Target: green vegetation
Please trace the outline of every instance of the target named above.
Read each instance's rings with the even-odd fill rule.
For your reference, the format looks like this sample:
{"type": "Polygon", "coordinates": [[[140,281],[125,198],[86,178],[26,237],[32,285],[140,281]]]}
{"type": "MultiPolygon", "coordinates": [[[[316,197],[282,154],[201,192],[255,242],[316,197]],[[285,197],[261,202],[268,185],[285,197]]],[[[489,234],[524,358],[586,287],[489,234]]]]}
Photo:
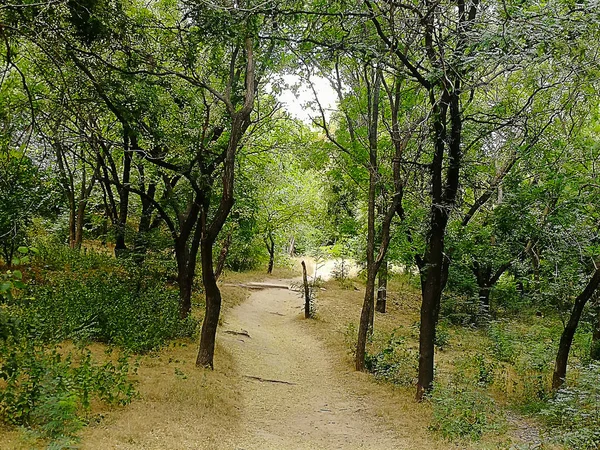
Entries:
{"type": "MultiPolygon", "coordinates": [[[[416,389],[416,401],[430,405],[429,430],[444,440],[474,446],[496,435],[498,447],[512,440],[514,422],[531,421],[544,444],[576,449],[600,448],[599,392],[600,378],[600,101],[600,11],[593,0],[460,0],[336,1],[250,0],[163,1],[117,0],[14,0],[0,4],[0,420],[9,427],[21,426],[51,448],[68,448],[101,408],[127,404],[136,398],[137,380],[130,358],[159,356],[173,342],[191,347],[191,339],[200,341],[193,363],[198,370],[219,368],[217,331],[223,324],[223,292],[237,302],[245,295],[227,293],[227,279],[236,281],[234,272],[274,273],[294,265],[298,256],[314,260],[316,275],[331,281],[342,308],[363,297],[352,318],[338,311],[328,319],[349,326],[343,335],[357,371],[367,371],[390,390],[416,389]]],[[[318,307],[323,284],[314,278],[309,296],[318,307]]],[[[175,367],[178,382],[194,378],[175,367]]]]}

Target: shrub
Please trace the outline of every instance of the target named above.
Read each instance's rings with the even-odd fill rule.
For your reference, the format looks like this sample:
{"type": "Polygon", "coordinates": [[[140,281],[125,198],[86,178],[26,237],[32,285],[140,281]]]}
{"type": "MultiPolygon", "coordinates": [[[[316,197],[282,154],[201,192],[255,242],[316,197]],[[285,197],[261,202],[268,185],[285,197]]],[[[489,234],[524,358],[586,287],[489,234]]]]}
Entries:
{"type": "Polygon", "coordinates": [[[177,289],[166,285],[162,274],[135,266],[128,260],[122,261],[94,252],[84,253],[60,247],[42,247],[41,252],[44,270],[35,269],[35,279],[31,280],[28,287],[28,296],[24,296],[15,302],[14,313],[28,329],[23,331],[32,338],[48,342],[59,342],[65,339],[80,341],[92,340],[121,346],[129,351],[140,352],[152,350],[162,345],[170,338],[190,336],[196,328],[196,320],[189,318],[182,322],[179,318],[179,302],[177,289]]]}
{"type": "Polygon", "coordinates": [[[418,360],[418,356],[416,352],[411,350],[406,347],[404,338],[395,336],[393,332],[382,349],[374,354],[367,353],[365,362],[367,369],[373,373],[378,378],[399,385],[407,386],[415,383],[417,378],[418,360]]]}
{"type": "Polygon", "coordinates": [[[64,357],[57,348],[37,345],[32,341],[11,336],[0,342],[0,379],[4,380],[0,393],[0,420],[10,424],[24,426],[47,438],[56,439],[71,438],[84,424],[93,398],[109,404],[126,405],[136,396],[136,392],[128,377],[130,371],[128,357],[124,355],[120,356],[117,362],[95,363],[89,350],[81,349],[77,355],[70,353],[64,357]]]}
{"type": "Polygon", "coordinates": [[[442,323],[437,326],[434,343],[437,348],[442,351],[446,349],[449,344],[450,340],[450,334],[447,327],[442,323]]]}
{"type": "Polygon", "coordinates": [[[451,441],[469,440],[474,441],[480,440],[484,433],[499,431],[503,424],[504,419],[494,401],[483,391],[479,389],[471,389],[461,385],[454,384],[449,386],[436,385],[430,397],[433,407],[433,418],[430,429],[445,439],[451,441]]]}
{"type": "Polygon", "coordinates": [[[508,362],[513,362],[516,354],[514,344],[515,340],[513,336],[508,332],[505,324],[501,322],[494,322],[489,325],[488,334],[492,341],[492,350],[495,356],[499,361],[508,362]]]}
{"type": "Polygon", "coordinates": [[[578,379],[558,391],[553,399],[548,402],[547,408],[542,411],[542,416],[544,416],[550,426],[551,440],[561,444],[570,449],[587,450],[598,449],[600,445],[600,364],[590,364],[588,367],[580,368],[578,379]]]}
{"type": "Polygon", "coordinates": [[[33,332],[45,340],[93,340],[118,345],[135,352],[142,352],[154,349],[164,344],[166,340],[180,335],[180,330],[188,328],[179,320],[178,296],[176,291],[159,287],[141,277],[133,277],[115,272],[91,271],[87,273],[53,273],[45,279],[43,283],[32,288],[31,295],[36,299],[27,305],[26,313],[35,328],[33,332]]]}
{"type": "Polygon", "coordinates": [[[440,316],[451,324],[465,326],[476,324],[479,314],[479,306],[477,301],[472,297],[454,295],[451,293],[444,293],[441,303],[440,316]]]}

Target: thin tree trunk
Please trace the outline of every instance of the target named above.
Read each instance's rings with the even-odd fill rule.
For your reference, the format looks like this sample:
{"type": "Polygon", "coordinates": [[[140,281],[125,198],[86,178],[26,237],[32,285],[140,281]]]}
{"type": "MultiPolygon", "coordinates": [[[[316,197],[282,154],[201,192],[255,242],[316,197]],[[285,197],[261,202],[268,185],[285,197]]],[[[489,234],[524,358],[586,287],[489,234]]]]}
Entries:
{"type": "Polygon", "coordinates": [[[69,247],[73,250],[76,246],[76,239],[77,217],[77,208],[75,204],[74,197],[71,193],[67,193],[68,200],[69,204],[69,247]]]}
{"type": "Polygon", "coordinates": [[[133,258],[138,266],[142,265],[145,259],[148,247],[148,234],[152,228],[152,216],[154,208],[152,202],[155,196],[156,190],[156,186],[153,182],[148,186],[147,197],[140,196],[142,207],[141,215],[137,233],[136,234],[133,245],[133,258]]]}
{"type": "Polygon", "coordinates": [[[306,265],[304,261],[301,262],[303,273],[303,279],[304,297],[305,303],[304,308],[305,318],[307,319],[311,317],[310,296],[310,291],[308,283],[306,265]]]}
{"type": "Polygon", "coordinates": [[[180,239],[175,242],[175,249],[178,273],[177,280],[179,291],[179,313],[180,319],[185,319],[191,311],[191,300],[193,279],[190,275],[189,270],[189,264],[190,258],[189,251],[186,240],[180,238],[180,239]]]}
{"type": "Polygon", "coordinates": [[[201,245],[201,253],[202,277],[206,300],[206,308],[201,333],[201,343],[196,361],[196,365],[213,369],[214,352],[216,335],[221,306],[221,295],[213,269],[212,242],[203,238],[201,245]]]}
{"type": "Polygon", "coordinates": [[[580,319],[585,306],[588,301],[594,294],[600,283],[600,270],[596,269],[593,275],[584,290],[576,299],[569,319],[561,336],[555,364],[552,386],[555,391],[561,387],[565,380],[567,369],[568,359],[573,338],[579,324],[580,319]]]}
{"type": "Polygon", "coordinates": [[[432,388],[434,373],[434,346],[436,329],[443,286],[443,259],[444,233],[445,227],[438,227],[431,236],[428,255],[426,259],[427,263],[422,272],[422,301],[420,315],[419,365],[417,391],[417,399],[421,400],[424,394],[432,388]]]}
{"type": "Polygon", "coordinates": [[[376,274],[371,270],[367,275],[367,282],[365,290],[365,294],[360,319],[358,340],[356,354],[356,371],[365,371],[366,346],[371,316],[374,305],[374,287],[376,274]]]}
{"type": "Polygon", "coordinates": [[[83,199],[80,199],[77,210],[76,223],[75,237],[74,248],[80,249],[82,244],[83,238],[83,228],[85,216],[85,210],[87,205],[87,201],[83,199]]]}
{"type": "Polygon", "coordinates": [[[274,267],[274,259],[275,247],[274,240],[271,234],[270,233],[268,237],[269,241],[266,245],[269,253],[269,261],[267,273],[271,275],[274,267]]]}
{"type": "Polygon", "coordinates": [[[123,169],[121,187],[119,190],[119,210],[118,221],[116,229],[115,244],[115,256],[120,257],[124,255],[127,249],[125,238],[129,204],[129,185],[130,181],[132,157],[131,152],[131,147],[137,147],[137,140],[131,134],[127,126],[124,131],[123,146],[124,153],[123,158],[123,169]]]}
{"type": "Polygon", "coordinates": [[[376,306],[376,311],[382,313],[386,313],[387,297],[387,292],[388,270],[388,265],[387,261],[384,261],[381,266],[379,270],[378,277],[378,286],[376,306]]]}
{"type": "Polygon", "coordinates": [[[245,79],[246,89],[244,103],[241,109],[236,111],[228,98],[227,106],[232,119],[228,145],[225,154],[222,177],[222,187],[220,203],[210,222],[208,220],[208,213],[209,199],[204,202],[200,218],[202,234],[201,245],[202,276],[206,298],[206,310],[201,333],[201,337],[196,365],[213,368],[215,340],[221,305],[221,296],[214,273],[212,254],[212,247],[228,217],[234,202],[235,162],[236,152],[241,138],[250,124],[250,115],[254,106],[256,86],[255,70],[252,39],[248,37],[245,41],[246,69],[245,79]]]}
{"type": "Polygon", "coordinates": [[[592,339],[590,349],[590,356],[592,360],[600,361],[600,297],[596,292],[596,297],[595,312],[593,326],[592,339]]]}
{"type": "MultiPolygon", "coordinates": [[[[376,196],[378,177],[378,158],[377,154],[378,140],[377,133],[378,129],[379,97],[381,82],[381,73],[377,70],[372,92],[368,92],[369,104],[369,175],[368,206],[367,257],[367,281],[359,325],[355,364],[357,371],[365,371],[366,344],[369,330],[373,330],[372,322],[373,320],[375,281],[378,268],[375,255],[375,242],[376,238],[375,221],[376,196]]],[[[369,78],[365,74],[365,79],[369,78]]]]}

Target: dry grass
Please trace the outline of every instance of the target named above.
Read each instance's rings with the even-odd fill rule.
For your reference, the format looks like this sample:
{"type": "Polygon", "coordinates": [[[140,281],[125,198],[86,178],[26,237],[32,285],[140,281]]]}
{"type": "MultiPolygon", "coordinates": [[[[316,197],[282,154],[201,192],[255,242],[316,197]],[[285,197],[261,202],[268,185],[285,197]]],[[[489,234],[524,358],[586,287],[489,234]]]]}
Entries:
{"type": "MultiPolygon", "coordinates": [[[[81,449],[198,449],[198,443],[203,443],[201,448],[218,448],[221,434],[226,431],[231,432],[237,421],[239,399],[236,393],[236,386],[239,381],[232,359],[225,349],[217,346],[215,358],[216,366],[214,371],[195,368],[197,348],[197,339],[171,342],[167,348],[140,357],[138,372],[133,378],[141,396],[128,406],[111,408],[101,405],[95,405],[90,415],[90,423],[81,434],[81,449]]],[[[0,450],[19,450],[45,448],[48,443],[33,438],[21,429],[0,425],[0,450]]],[[[249,294],[247,290],[233,286],[222,286],[223,311],[243,302],[249,294]]],[[[106,357],[104,345],[94,344],[89,347],[95,359],[102,362],[106,357]]],[[[73,349],[73,345],[67,342],[61,346],[64,354],[73,349]]],[[[203,318],[203,308],[197,308],[193,314],[199,319],[203,318]]],[[[240,281],[254,279],[252,275],[237,275],[240,281]]]]}
{"type": "MultiPolygon", "coordinates": [[[[370,398],[379,406],[378,415],[403,437],[410,441],[412,450],[459,448],[450,444],[435,440],[427,430],[431,415],[431,406],[427,403],[418,403],[414,400],[415,392],[413,388],[396,387],[390,384],[377,382],[371,374],[354,372],[354,363],[347,338],[348,325],[352,323],[357,324],[360,317],[364,293],[363,285],[359,282],[354,280],[342,287],[338,281],[330,281],[324,284],[324,291],[318,292],[316,303],[317,319],[313,323],[314,330],[337,357],[339,371],[344,372],[348,383],[352,390],[370,398]]],[[[415,298],[411,295],[412,291],[405,295],[391,294],[388,300],[388,313],[376,315],[376,328],[390,332],[400,325],[409,327],[418,316],[414,307],[415,298]]],[[[397,282],[389,287],[397,293],[400,286],[397,282]]]]}
{"type": "MultiPolygon", "coordinates": [[[[232,357],[225,348],[217,347],[215,371],[197,369],[194,364],[197,348],[196,340],[176,341],[158,353],[142,356],[136,379],[141,397],[125,408],[97,408],[93,411],[91,424],[81,433],[81,449],[229,449],[238,447],[224,439],[239,435],[240,411],[240,395],[238,389],[241,379],[232,357]]],[[[364,292],[361,282],[353,281],[342,288],[338,282],[330,281],[324,285],[326,290],[319,292],[316,304],[317,320],[308,322],[310,330],[325,344],[333,356],[335,368],[350,391],[370,400],[377,408],[376,414],[410,444],[410,448],[416,450],[431,450],[457,448],[501,448],[500,439],[492,439],[472,446],[451,444],[435,439],[427,430],[431,417],[431,406],[427,402],[417,403],[414,399],[415,390],[378,382],[369,374],[355,372],[346,337],[348,323],[358,323],[364,292]]],[[[395,329],[406,336],[408,345],[416,349],[417,345],[414,323],[419,320],[418,314],[420,297],[414,287],[401,278],[390,283],[387,314],[376,314],[376,328],[381,338],[395,329]]],[[[463,340],[459,342],[451,338],[452,343],[445,352],[437,352],[441,372],[449,371],[455,359],[482,344],[475,334],[471,340],[463,340]]],[[[226,272],[221,281],[230,284],[252,281],[297,277],[299,265],[291,269],[279,268],[271,275],[258,271],[241,274],[226,272]]],[[[0,428],[0,448],[10,450],[37,448],[17,430],[0,428]]],[[[230,308],[243,302],[248,297],[248,291],[234,286],[223,286],[224,314],[230,308]]],[[[95,344],[93,351],[101,358],[103,347],[95,344]]],[[[201,319],[202,310],[193,313],[201,319]]]]}
{"type": "MultiPolygon", "coordinates": [[[[489,449],[509,448],[511,430],[506,434],[485,436],[482,442],[470,444],[453,444],[435,439],[427,430],[432,416],[431,405],[427,402],[419,403],[415,401],[415,387],[397,387],[385,382],[378,382],[370,374],[357,374],[353,372],[354,363],[352,353],[353,339],[349,341],[348,334],[349,324],[358,325],[364,294],[364,286],[359,280],[351,280],[343,283],[336,281],[329,281],[322,286],[326,289],[319,292],[316,301],[317,319],[313,325],[315,331],[338,357],[340,369],[356,375],[348,377],[353,389],[359,389],[374,400],[380,406],[380,414],[397,430],[411,439],[411,448],[418,449],[476,448],[489,449]]],[[[375,336],[370,346],[371,350],[381,347],[386,338],[393,332],[398,336],[403,336],[409,349],[418,351],[418,330],[416,326],[419,320],[420,293],[406,278],[397,277],[389,283],[387,309],[386,314],[375,313],[375,336]]],[[[448,379],[454,373],[456,361],[479,351],[489,343],[489,338],[479,331],[460,332],[456,329],[450,329],[450,343],[445,350],[436,352],[436,373],[439,378],[448,379]]]]}
{"type": "Polygon", "coordinates": [[[82,449],[196,449],[201,442],[207,448],[217,448],[221,433],[230,431],[236,424],[238,398],[235,389],[237,378],[230,355],[221,348],[217,348],[216,359],[218,363],[215,371],[197,369],[194,364],[197,350],[195,342],[178,341],[155,355],[149,355],[142,358],[137,377],[141,398],[125,408],[117,408],[104,412],[102,420],[98,424],[89,426],[82,435],[82,449]]]}

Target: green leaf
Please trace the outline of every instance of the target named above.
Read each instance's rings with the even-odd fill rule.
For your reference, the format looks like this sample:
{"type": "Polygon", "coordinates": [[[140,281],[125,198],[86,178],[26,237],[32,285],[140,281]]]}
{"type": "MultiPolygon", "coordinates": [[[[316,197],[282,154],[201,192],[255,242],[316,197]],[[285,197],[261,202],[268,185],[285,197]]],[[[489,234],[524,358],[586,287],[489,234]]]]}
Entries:
{"type": "Polygon", "coordinates": [[[17,251],[22,254],[27,254],[29,252],[29,248],[24,246],[19,246],[21,247],[18,247],[17,251]]]}
{"type": "Polygon", "coordinates": [[[11,282],[7,281],[6,282],[2,282],[0,285],[0,293],[5,293],[9,291],[13,288],[13,284],[11,282]]]}
{"type": "Polygon", "coordinates": [[[12,272],[12,274],[13,278],[17,280],[22,280],[23,276],[21,271],[17,270],[16,270],[12,272]]]}
{"type": "Polygon", "coordinates": [[[36,247],[29,247],[30,252],[35,255],[39,255],[40,252],[38,248],[36,247]]]}

